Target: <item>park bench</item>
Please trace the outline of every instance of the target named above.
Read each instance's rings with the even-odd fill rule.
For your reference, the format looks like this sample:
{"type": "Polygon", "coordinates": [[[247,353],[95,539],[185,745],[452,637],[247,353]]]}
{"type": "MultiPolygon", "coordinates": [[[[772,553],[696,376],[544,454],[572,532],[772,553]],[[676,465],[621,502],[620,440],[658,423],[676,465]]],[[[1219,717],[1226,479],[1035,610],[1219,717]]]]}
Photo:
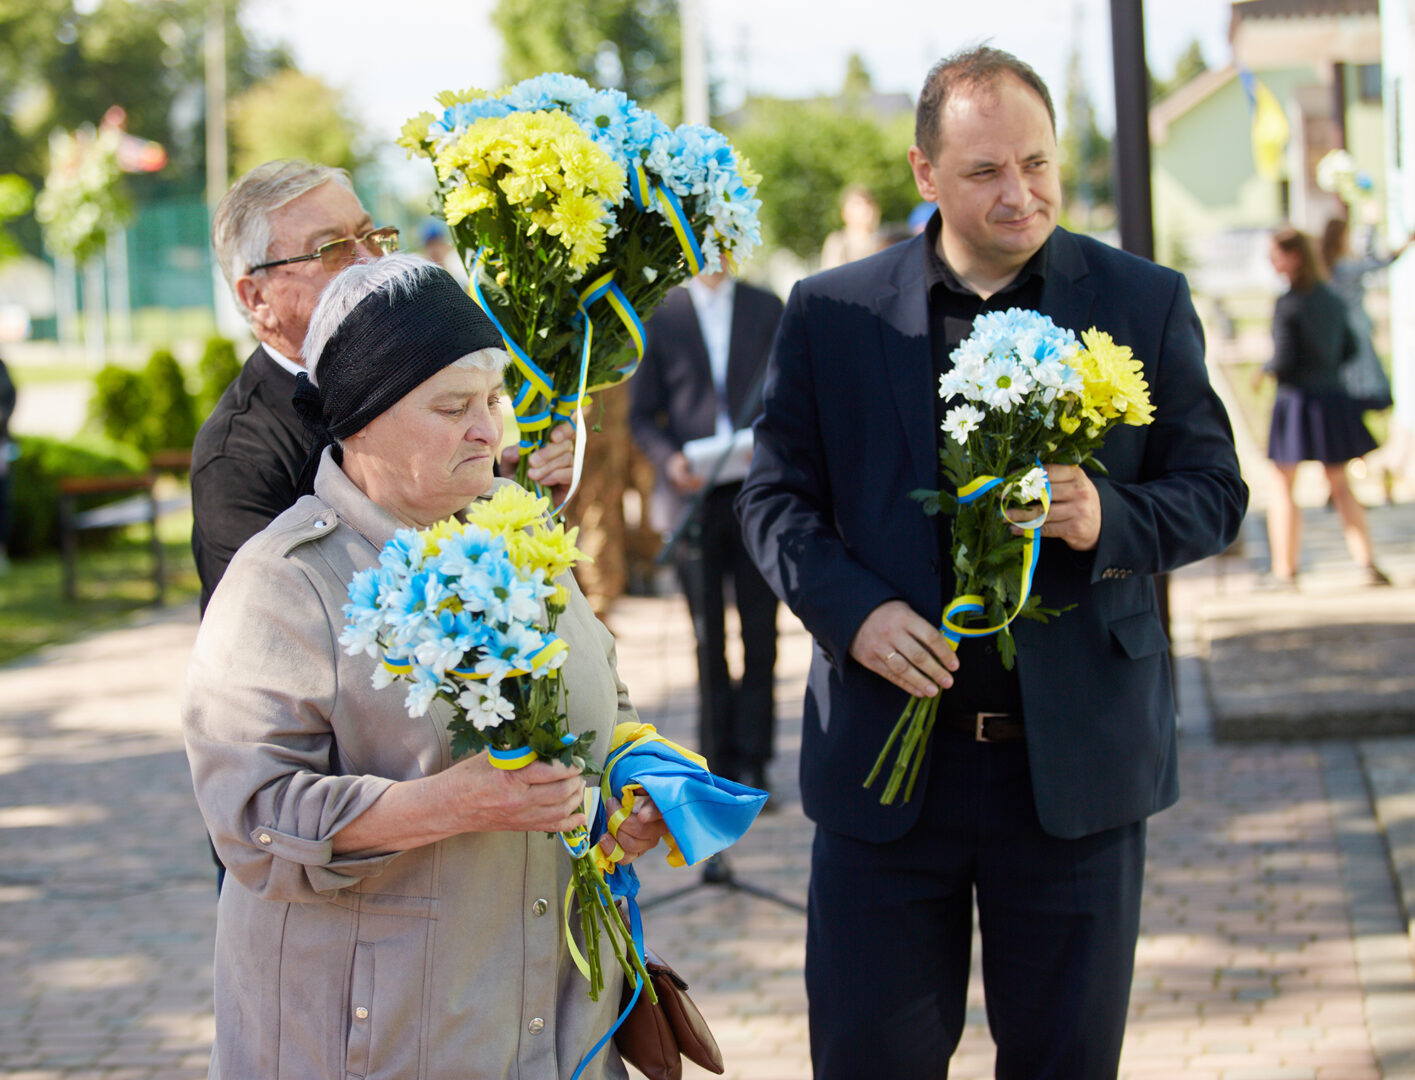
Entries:
{"type": "Polygon", "coordinates": [[[190,466],[190,451],[160,451],[151,457],[149,471],[143,475],[70,477],[60,479],[60,535],[63,570],[63,593],[66,600],[77,600],[78,534],[86,530],[121,527],[144,523],[150,526],[150,546],[153,558],[154,604],[161,606],[165,592],[165,560],[158,532],[158,521],[162,516],[190,506],[190,494],[160,500],[155,489],[158,474],[165,471],[186,471],[190,466]],[[80,497],[130,493],[127,497],[81,511],[77,508],[80,497]]]}

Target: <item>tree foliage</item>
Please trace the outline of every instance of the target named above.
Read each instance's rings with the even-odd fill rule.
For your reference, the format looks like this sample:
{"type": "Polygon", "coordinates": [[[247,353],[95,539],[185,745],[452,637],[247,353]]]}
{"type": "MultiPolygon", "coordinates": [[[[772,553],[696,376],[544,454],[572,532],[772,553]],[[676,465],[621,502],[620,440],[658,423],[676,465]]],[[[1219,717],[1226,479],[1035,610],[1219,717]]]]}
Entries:
{"type": "Polygon", "coordinates": [[[362,133],[346,104],[345,95],[318,78],[289,68],[278,72],[242,93],[230,103],[229,114],[234,170],[239,174],[271,159],[297,157],[353,171],[364,159],[355,146],[362,133]]]}
{"type": "Polygon", "coordinates": [[[1175,91],[1199,75],[1207,71],[1209,66],[1204,56],[1201,43],[1198,39],[1194,37],[1177,60],[1170,79],[1156,79],[1151,73],[1150,80],[1150,102],[1156,101],[1175,91]]]}
{"type": "Polygon", "coordinates": [[[20,244],[4,227],[6,223],[28,212],[33,203],[33,190],[28,181],[21,177],[13,174],[0,175],[0,264],[21,254],[20,244]]]}
{"type": "MultiPolygon", "coordinates": [[[[136,0],[0,0],[0,88],[4,88],[6,108],[0,111],[0,162],[39,188],[47,168],[49,132],[55,128],[73,130],[99,121],[110,105],[121,105],[127,112],[127,129],[136,135],[158,141],[168,149],[170,163],[161,175],[144,181],[153,185],[200,188],[204,149],[203,48],[208,0],[165,0],[159,3],[136,0]]],[[[239,18],[242,0],[225,0],[228,94],[235,95],[290,62],[284,51],[256,46],[244,35],[239,18]]]]}
{"type": "Polygon", "coordinates": [[[863,184],[877,197],[883,222],[902,222],[919,199],[906,158],[913,135],[913,115],[905,113],[883,122],[873,113],[828,100],[804,101],[754,99],[743,109],[745,120],[727,133],[763,178],[758,193],[762,201],[763,241],[769,246],[784,246],[804,258],[818,255],[825,237],[840,226],[840,196],[845,186],[863,184]]]}
{"type": "Polygon", "coordinates": [[[681,36],[677,0],[602,0],[591,5],[574,0],[497,0],[491,18],[503,41],[502,76],[510,83],[549,71],[560,71],[579,76],[597,86],[619,88],[643,106],[656,110],[668,123],[676,123],[681,113],[681,36]]]}
{"type": "Polygon", "coordinates": [[[1060,173],[1064,200],[1067,205],[1088,209],[1111,204],[1113,196],[1111,142],[1098,128],[1078,48],[1073,48],[1069,64],[1063,115],[1064,128],[1060,142],[1060,173]]]}

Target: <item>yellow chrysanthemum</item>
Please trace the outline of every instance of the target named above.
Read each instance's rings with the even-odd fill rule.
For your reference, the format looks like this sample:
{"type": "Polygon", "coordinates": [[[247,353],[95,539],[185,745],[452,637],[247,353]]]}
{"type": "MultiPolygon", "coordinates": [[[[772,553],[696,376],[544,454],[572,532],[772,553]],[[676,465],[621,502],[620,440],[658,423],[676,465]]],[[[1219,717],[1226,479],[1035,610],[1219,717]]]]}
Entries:
{"type": "Polygon", "coordinates": [[[484,210],[494,208],[497,201],[494,193],[479,185],[464,185],[449,192],[444,199],[444,211],[448,225],[456,225],[466,217],[484,210]]]}
{"type": "Polygon", "coordinates": [[[529,527],[542,523],[550,508],[549,501],[546,497],[538,497],[515,485],[507,484],[498,487],[490,499],[479,500],[465,513],[468,522],[484,527],[493,533],[507,538],[529,527]]]}
{"type": "Polygon", "coordinates": [[[570,262],[575,269],[583,271],[603,252],[606,227],[602,219],[605,211],[603,204],[596,198],[568,190],[551,206],[552,220],[545,230],[551,235],[561,237],[561,242],[570,252],[570,262]]]}
{"type": "Polygon", "coordinates": [[[399,138],[395,142],[407,150],[409,159],[415,156],[431,157],[430,152],[425,145],[429,128],[436,118],[429,112],[423,112],[403,123],[399,138]]]}
{"type": "Polygon", "coordinates": [[[450,108],[455,105],[481,99],[487,96],[486,91],[474,87],[470,87],[464,90],[458,91],[446,90],[439,93],[435,96],[435,100],[445,109],[450,108]]]}
{"type": "Polygon", "coordinates": [[[744,186],[750,189],[754,189],[761,183],[762,177],[751,166],[749,161],[746,157],[739,154],[738,159],[738,170],[744,186]]]}
{"type": "Polygon", "coordinates": [[[424,554],[431,555],[439,552],[444,541],[460,534],[462,526],[453,518],[449,518],[436,524],[421,532],[424,554]]]}
{"type": "Polygon", "coordinates": [[[576,546],[578,527],[566,530],[562,522],[552,527],[542,527],[507,535],[507,546],[513,562],[521,569],[542,570],[547,580],[553,580],[580,562],[592,560],[576,546]]]}
{"type": "Polygon", "coordinates": [[[1148,385],[1143,376],[1143,365],[1135,359],[1129,347],[1116,344],[1108,333],[1093,328],[1082,333],[1082,370],[1085,386],[1082,415],[1096,425],[1101,427],[1105,421],[1120,418],[1127,424],[1141,426],[1150,423],[1154,416],[1148,393],[1148,385]]]}

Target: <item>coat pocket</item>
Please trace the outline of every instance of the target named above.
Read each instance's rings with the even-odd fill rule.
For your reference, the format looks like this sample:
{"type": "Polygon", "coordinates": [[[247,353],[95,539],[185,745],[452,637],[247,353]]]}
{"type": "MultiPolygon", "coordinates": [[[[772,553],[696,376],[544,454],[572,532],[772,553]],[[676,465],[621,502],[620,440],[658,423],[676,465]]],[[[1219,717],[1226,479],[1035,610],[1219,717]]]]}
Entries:
{"type": "Polygon", "coordinates": [[[1156,613],[1152,611],[1146,611],[1109,622],[1110,633],[1127,657],[1136,660],[1169,650],[1170,644],[1156,613]]]}
{"type": "Polygon", "coordinates": [[[366,1075],[368,1068],[373,1018],[374,976],[374,944],[366,942],[356,942],[354,950],[348,1007],[348,1030],[346,1056],[346,1075],[353,1080],[358,1080],[366,1075]]]}

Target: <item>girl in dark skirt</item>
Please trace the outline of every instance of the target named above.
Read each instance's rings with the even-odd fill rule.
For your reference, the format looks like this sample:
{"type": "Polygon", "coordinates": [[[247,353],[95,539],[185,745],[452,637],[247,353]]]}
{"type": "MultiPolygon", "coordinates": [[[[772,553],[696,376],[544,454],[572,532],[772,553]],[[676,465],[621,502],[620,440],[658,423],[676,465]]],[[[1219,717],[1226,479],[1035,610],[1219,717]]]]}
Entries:
{"type": "Polygon", "coordinates": [[[1301,518],[1292,495],[1297,467],[1303,461],[1322,462],[1349,550],[1371,584],[1388,585],[1390,580],[1374,564],[1364,510],[1350,489],[1345,464],[1375,449],[1376,443],[1363,423],[1360,407],[1346,395],[1338,369],[1355,354],[1357,346],[1342,299],[1325,283],[1309,237],[1292,227],[1283,227],[1273,235],[1270,255],[1273,267],[1290,282],[1290,290],[1276,301],[1273,319],[1273,357],[1263,371],[1276,377],[1278,385],[1271,421],[1267,454],[1274,464],[1273,493],[1267,513],[1272,569],[1267,583],[1275,587],[1294,587],[1299,557],[1301,518]]]}

